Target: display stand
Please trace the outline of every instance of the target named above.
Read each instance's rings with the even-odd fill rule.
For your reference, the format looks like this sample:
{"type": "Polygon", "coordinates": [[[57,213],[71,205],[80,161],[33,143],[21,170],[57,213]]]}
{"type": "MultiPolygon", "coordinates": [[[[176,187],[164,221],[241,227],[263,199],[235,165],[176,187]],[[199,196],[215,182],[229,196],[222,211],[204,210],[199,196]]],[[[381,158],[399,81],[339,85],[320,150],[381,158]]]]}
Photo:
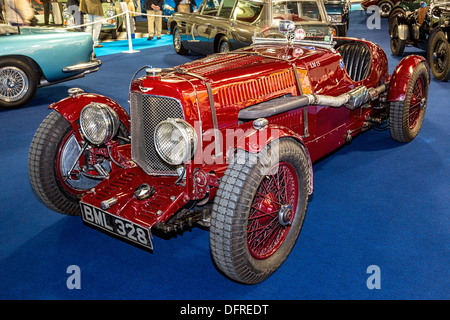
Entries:
{"type": "Polygon", "coordinates": [[[125,12],[125,16],[124,19],[127,35],[128,42],[129,46],[129,50],[125,51],[122,52],[126,53],[132,53],[139,52],[139,50],[133,50],[132,45],[132,41],[135,37],[134,26],[134,20],[132,16],[131,15],[126,2],[121,2],[120,4],[122,12],[125,12]]]}

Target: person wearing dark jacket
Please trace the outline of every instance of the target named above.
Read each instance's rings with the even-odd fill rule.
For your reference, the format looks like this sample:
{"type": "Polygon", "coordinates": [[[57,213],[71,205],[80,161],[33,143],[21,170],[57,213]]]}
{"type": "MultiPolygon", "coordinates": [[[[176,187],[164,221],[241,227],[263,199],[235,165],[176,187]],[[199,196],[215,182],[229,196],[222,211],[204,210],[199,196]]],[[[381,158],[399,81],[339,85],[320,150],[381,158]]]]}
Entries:
{"type": "Polygon", "coordinates": [[[147,40],[151,40],[156,35],[157,39],[161,39],[162,25],[162,8],[164,0],[145,0],[145,8],[149,16],[147,16],[148,22],[148,36],[147,40]]]}

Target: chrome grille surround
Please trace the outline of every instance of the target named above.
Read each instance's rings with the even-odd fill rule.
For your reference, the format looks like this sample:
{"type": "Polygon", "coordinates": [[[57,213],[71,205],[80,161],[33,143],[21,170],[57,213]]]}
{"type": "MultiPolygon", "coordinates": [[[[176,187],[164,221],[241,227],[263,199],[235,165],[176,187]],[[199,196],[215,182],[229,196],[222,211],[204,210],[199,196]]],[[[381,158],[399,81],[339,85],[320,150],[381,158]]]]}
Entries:
{"type": "Polygon", "coordinates": [[[131,138],[131,149],[132,159],[147,175],[177,175],[176,166],[171,165],[162,160],[156,151],[154,143],[154,129],[160,122],[169,118],[177,118],[184,119],[184,113],[180,101],[170,97],[150,95],[135,93],[130,93],[131,138]]]}

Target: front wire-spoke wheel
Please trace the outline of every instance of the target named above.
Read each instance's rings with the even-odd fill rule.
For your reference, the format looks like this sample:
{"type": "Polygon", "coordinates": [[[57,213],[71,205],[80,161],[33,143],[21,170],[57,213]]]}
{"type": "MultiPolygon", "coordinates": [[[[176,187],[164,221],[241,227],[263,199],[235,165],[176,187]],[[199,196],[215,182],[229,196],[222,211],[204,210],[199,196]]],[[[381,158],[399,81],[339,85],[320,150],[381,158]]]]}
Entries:
{"type": "MultiPolygon", "coordinates": [[[[85,150],[77,139],[69,122],[60,114],[56,111],[52,111],[43,121],[36,131],[30,147],[28,159],[29,178],[34,192],[43,203],[51,209],[67,215],[80,215],[79,201],[82,195],[98,184],[102,178],[96,171],[88,165],[89,152],[85,150]]],[[[97,159],[97,163],[107,171],[111,170],[109,159],[97,159]]],[[[128,136],[128,130],[121,122],[118,135],[128,136]]]]}
{"type": "Polygon", "coordinates": [[[247,228],[247,243],[250,254],[257,259],[266,259],[276,252],[283,242],[288,233],[296,211],[298,195],[298,187],[297,176],[294,168],[288,162],[281,162],[273,166],[262,181],[256,192],[250,211],[247,228]]]}
{"type": "Polygon", "coordinates": [[[276,152],[274,144],[269,145],[259,154],[254,154],[238,150],[233,161],[229,166],[225,173],[216,196],[212,212],[210,235],[210,242],[212,257],[218,268],[230,278],[242,283],[249,284],[259,283],[271,275],[285,261],[292,249],[299,235],[305,215],[308,197],[309,163],[305,149],[297,142],[291,139],[280,139],[276,152]]]}

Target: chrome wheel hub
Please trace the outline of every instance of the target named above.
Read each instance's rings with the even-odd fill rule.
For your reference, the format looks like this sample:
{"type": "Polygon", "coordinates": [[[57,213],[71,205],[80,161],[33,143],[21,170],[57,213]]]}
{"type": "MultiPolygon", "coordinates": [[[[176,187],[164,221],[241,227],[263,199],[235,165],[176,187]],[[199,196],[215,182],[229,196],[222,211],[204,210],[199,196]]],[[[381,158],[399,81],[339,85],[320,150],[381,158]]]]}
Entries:
{"type": "Polygon", "coordinates": [[[283,226],[287,226],[291,225],[293,217],[292,206],[290,205],[282,205],[279,211],[278,217],[279,223],[283,226]]]}

